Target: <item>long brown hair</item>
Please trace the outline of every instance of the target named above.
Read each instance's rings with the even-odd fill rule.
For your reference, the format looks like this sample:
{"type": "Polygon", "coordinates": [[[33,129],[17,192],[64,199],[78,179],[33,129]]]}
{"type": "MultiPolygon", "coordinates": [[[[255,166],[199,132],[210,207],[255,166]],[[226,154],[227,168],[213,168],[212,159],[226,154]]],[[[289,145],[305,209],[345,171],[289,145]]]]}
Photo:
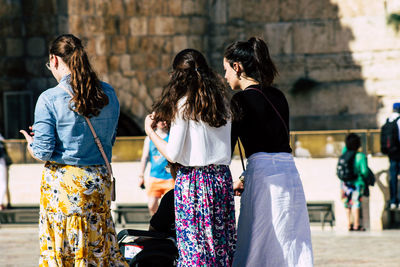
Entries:
{"type": "Polygon", "coordinates": [[[155,113],[154,121],[165,121],[169,124],[173,121],[177,112],[177,104],[180,99],[185,96],[187,97],[186,102],[183,107],[183,118],[188,120],[201,121],[208,123],[211,127],[219,127],[225,125],[230,117],[230,110],[228,104],[228,96],[226,88],[221,77],[214,72],[208,65],[206,60],[202,54],[198,51],[193,49],[185,49],[176,55],[173,62],[173,68],[170,81],[163,91],[161,97],[153,106],[153,110],[155,113]]]}
{"type": "Polygon", "coordinates": [[[224,56],[228,61],[233,68],[233,62],[238,62],[242,64],[246,76],[252,78],[258,82],[259,82],[261,86],[265,88],[269,86],[273,83],[274,79],[278,74],[276,67],[271,58],[267,44],[261,39],[257,37],[252,37],[247,41],[238,41],[231,44],[225,49],[224,56]]]}
{"type": "Polygon", "coordinates": [[[87,117],[98,116],[101,109],[109,103],[108,97],[103,91],[98,78],[91,66],[84,48],[80,39],[71,34],[65,34],[57,37],[52,43],[49,50],[50,55],[54,55],[60,57],[68,66],[71,72],[70,84],[73,91],[73,97],[70,103],[70,108],[79,114],[87,117]]]}

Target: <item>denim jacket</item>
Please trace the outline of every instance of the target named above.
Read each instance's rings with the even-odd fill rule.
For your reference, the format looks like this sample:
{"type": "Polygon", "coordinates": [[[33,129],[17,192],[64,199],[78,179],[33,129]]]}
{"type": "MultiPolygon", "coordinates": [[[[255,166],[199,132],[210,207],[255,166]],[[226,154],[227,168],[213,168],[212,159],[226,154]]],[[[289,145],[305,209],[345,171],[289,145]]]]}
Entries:
{"type": "MultiPolygon", "coordinates": [[[[41,94],[36,104],[33,129],[34,133],[34,140],[31,146],[36,157],[41,160],[46,161],[53,161],[61,164],[74,165],[84,165],[84,166],[105,164],[104,160],[95,142],[89,127],[84,117],[71,110],[69,107],[70,95],[60,86],[61,84],[69,89],[71,88],[69,84],[70,75],[66,75],[61,79],[60,84],[53,88],[47,90],[41,94]]],[[[108,84],[101,82],[101,85],[109,100],[109,104],[103,108],[98,116],[89,118],[102,144],[109,161],[111,162],[112,146],[115,142],[117,125],[119,116],[119,103],[117,97],[113,88],[108,84]]]]}

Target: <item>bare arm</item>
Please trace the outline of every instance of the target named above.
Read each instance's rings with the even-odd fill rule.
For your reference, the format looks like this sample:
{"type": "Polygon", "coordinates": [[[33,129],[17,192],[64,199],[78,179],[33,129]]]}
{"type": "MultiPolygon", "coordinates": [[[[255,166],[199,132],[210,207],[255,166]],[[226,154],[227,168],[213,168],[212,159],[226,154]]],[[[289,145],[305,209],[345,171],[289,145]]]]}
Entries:
{"type": "Polygon", "coordinates": [[[168,161],[173,162],[174,162],[167,154],[167,142],[157,135],[156,133],[151,126],[153,122],[153,120],[152,115],[147,115],[145,121],[145,129],[146,133],[150,139],[151,139],[158,150],[168,161]]]}
{"type": "Polygon", "coordinates": [[[147,136],[144,141],[142,155],[139,167],[139,173],[138,178],[139,176],[139,183],[138,181],[139,186],[142,186],[144,183],[144,174],[149,158],[149,139],[147,136]]]}

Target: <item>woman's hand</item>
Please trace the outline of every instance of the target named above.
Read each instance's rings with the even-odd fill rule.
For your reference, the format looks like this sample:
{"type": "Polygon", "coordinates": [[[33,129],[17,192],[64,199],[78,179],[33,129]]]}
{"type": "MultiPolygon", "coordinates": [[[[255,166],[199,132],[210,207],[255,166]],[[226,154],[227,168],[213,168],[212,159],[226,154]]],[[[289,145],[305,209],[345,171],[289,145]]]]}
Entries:
{"type": "Polygon", "coordinates": [[[29,128],[31,132],[29,134],[24,130],[20,130],[19,132],[24,135],[25,138],[28,144],[28,146],[32,143],[33,143],[34,138],[33,137],[34,135],[32,126],[29,126],[29,128]]]}
{"type": "Polygon", "coordinates": [[[144,126],[146,134],[147,135],[149,136],[152,131],[154,131],[152,127],[153,121],[154,123],[153,115],[154,113],[147,115],[145,119],[145,124],[144,126]]]}
{"type": "Polygon", "coordinates": [[[241,196],[242,193],[244,189],[244,184],[239,180],[238,180],[233,183],[234,195],[237,196],[241,196]]]}

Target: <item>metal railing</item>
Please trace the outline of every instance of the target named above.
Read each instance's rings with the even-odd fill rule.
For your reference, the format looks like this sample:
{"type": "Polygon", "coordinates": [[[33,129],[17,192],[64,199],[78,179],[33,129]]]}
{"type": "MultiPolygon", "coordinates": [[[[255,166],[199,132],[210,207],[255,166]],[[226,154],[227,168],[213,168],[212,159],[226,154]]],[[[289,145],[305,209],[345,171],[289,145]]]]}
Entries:
{"type": "MultiPolygon", "coordinates": [[[[362,146],[361,151],[367,154],[371,154],[375,156],[383,156],[380,152],[380,129],[364,129],[360,130],[343,130],[321,131],[292,131],[290,140],[294,155],[300,157],[311,157],[315,158],[328,157],[339,157],[344,146],[345,138],[349,133],[357,133],[361,138],[362,146]]],[[[118,137],[113,148],[113,162],[139,161],[141,157],[145,135],[138,137],[118,137]]],[[[30,156],[26,149],[26,141],[21,139],[10,139],[5,141],[6,147],[13,164],[28,163],[35,163],[38,162],[30,156]]],[[[238,155],[237,145],[233,154],[238,155]]]]}

